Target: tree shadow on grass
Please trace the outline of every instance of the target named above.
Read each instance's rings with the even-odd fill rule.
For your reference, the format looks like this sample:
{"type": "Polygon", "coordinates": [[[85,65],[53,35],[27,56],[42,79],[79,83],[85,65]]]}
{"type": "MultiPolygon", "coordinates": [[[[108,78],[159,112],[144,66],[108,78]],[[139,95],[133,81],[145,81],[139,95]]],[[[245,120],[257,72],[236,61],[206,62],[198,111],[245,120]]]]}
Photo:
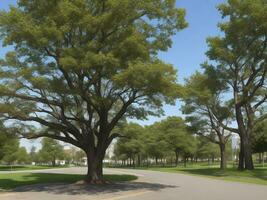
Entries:
{"type": "Polygon", "coordinates": [[[12,192],[45,192],[55,194],[84,195],[95,194],[93,195],[102,194],[106,194],[120,192],[140,190],[147,190],[156,191],[161,190],[167,188],[176,188],[177,186],[166,185],[160,184],[156,184],[144,182],[129,182],[129,181],[137,178],[135,176],[127,175],[106,175],[106,179],[111,180],[109,181],[115,180],[109,184],[99,185],[91,185],[93,184],[83,185],[75,184],[75,182],[84,178],[84,175],[60,174],[50,174],[34,173],[25,175],[22,180],[6,179],[0,179],[0,188],[8,189],[16,187],[12,192]],[[4,186],[4,182],[9,188],[4,186]]]}
{"type": "Polygon", "coordinates": [[[46,192],[56,194],[60,194],[79,195],[83,194],[84,195],[95,194],[93,195],[102,194],[106,194],[120,192],[143,190],[157,191],[160,190],[168,188],[174,188],[178,186],[165,185],[161,184],[155,184],[143,182],[116,182],[118,183],[114,183],[102,185],[88,185],[66,184],[50,184],[34,185],[21,187],[14,190],[16,192],[46,192]]]}

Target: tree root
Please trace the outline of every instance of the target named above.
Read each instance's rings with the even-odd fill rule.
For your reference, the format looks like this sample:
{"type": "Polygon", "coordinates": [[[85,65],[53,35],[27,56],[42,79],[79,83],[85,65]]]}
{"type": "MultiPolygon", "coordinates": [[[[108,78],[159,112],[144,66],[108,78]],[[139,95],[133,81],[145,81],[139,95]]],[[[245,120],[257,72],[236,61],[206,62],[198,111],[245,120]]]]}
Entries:
{"type": "Polygon", "coordinates": [[[99,185],[110,184],[110,182],[105,180],[100,180],[102,179],[98,180],[84,180],[78,181],[74,184],[81,185],[99,185]]]}

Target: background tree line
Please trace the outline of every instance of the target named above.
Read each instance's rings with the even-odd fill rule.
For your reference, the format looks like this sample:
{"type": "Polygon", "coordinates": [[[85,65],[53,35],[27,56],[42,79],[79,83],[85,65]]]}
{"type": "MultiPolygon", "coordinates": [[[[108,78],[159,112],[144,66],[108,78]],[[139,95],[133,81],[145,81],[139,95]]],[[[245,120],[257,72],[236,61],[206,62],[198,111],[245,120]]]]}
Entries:
{"type": "MultiPolygon", "coordinates": [[[[114,148],[114,155],[111,159],[111,163],[116,166],[130,166],[134,167],[147,166],[175,166],[182,165],[186,167],[187,162],[194,163],[204,163],[208,164],[220,162],[220,168],[224,170],[227,166],[227,161],[231,161],[230,164],[235,165],[240,150],[238,145],[238,141],[233,141],[237,144],[233,146],[232,134],[226,133],[226,139],[221,144],[219,137],[214,131],[209,134],[204,134],[199,132],[195,132],[195,127],[188,125],[187,121],[179,117],[169,117],[164,120],[155,123],[149,126],[144,127],[136,123],[126,123],[120,127],[120,132],[123,133],[123,137],[119,138],[116,142],[114,148]],[[222,144],[224,148],[221,148],[222,144]]],[[[258,156],[255,156],[261,164],[262,162],[263,155],[267,150],[267,143],[266,139],[267,135],[266,129],[267,127],[266,123],[261,123],[257,128],[255,133],[253,134],[252,149],[253,153],[259,153],[258,156]]]]}
{"type": "Polygon", "coordinates": [[[84,165],[84,159],[86,156],[83,152],[73,147],[72,148],[64,149],[64,146],[57,141],[49,138],[42,139],[41,144],[41,148],[37,151],[36,147],[32,145],[30,152],[27,152],[26,148],[20,146],[19,138],[14,134],[10,133],[13,130],[5,128],[3,124],[1,124],[0,129],[0,164],[12,166],[13,165],[31,165],[29,164],[38,165],[47,165],[51,166],[62,165],[71,165],[69,164],[78,165],[84,165]],[[63,163],[59,163],[60,160],[64,161],[63,163]]]}
{"type": "MultiPolygon", "coordinates": [[[[143,127],[135,123],[130,123],[123,125],[121,130],[124,134],[124,137],[120,138],[115,144],[114,151],[114,159],[118,165],[143,166],[159,165],[164,166],[166,165],[171,166],[177,166],[180,164],[186,166],[187,161],[194,162],[204,161],[213,162],[220,159],[220,154],[219,147],[208,139],[195,134],[182,118],[178,117],[168,117],[167,119],[157,122],[152,125],[143,127]]],[[[230,141],[226,148],[227,159],[232,159],[232,149],[230,141]]]]}

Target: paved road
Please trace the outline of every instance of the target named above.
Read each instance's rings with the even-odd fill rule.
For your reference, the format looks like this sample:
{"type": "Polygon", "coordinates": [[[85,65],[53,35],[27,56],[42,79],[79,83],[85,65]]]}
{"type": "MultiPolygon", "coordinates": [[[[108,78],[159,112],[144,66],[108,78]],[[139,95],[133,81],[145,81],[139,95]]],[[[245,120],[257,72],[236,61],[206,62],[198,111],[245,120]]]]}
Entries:
{"type": "MultiPolygon", "coordinates": [[[[267,186],[230,182],[206,178],[187,175],[139,170],[111,169],[105,169],[104,172],[114,174],[131,174],[136,175],[140,178],[136,181],[128,183],[120,183],[96,186],[92,185],[59,184],[39,185],[21,187],[14,190],[12,192],[0,195],[0,200],[48,200],[52,199],[61,200],[135,200],[139,199],[144,200],[241,200],[267,200],[267,186]]],[[[85,168],[67,168],[65,169],[59,169],[41,170],[41,172],[58,173],[65,173],[76,174],[85,173],[85,168]]]]}

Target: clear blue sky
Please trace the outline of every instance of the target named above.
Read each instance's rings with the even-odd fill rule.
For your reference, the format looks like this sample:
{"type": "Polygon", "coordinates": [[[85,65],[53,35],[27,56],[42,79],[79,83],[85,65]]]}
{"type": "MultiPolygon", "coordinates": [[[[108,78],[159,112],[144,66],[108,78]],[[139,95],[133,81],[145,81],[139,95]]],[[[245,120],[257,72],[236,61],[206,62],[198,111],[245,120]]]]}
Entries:
{"type": "MultiPolygon", "coordinates": [[[[215,7],[219,4],[225,2],[225,0],[177,0],[177,7],[185,8],[187,13],[186,19],[189,24],[188,28],[185,29],[176,34],[173,38],[173,44],[172,48],[167,51],[169,52],[160,53],[160,58],[166,62],[172,64],[178,71],[178,78],[179,82],[183,82],[184,79],[188,77],[193,73],[200,68],[201,63],[206,60],[205,53],[206,49],[207,51],[206,38],[209,36],[219,35],[217,25],[221,20],[220,14],[215,7]]],[[[176,106],[164,106],[165,114],[166,115],[161,118],[150,117],[147,121],[139,122],[144,125],[147,125],[166,117],[167,116],[177,115],[181,115],[180,110],[179,112],[180,103],[178,100],[176,106]]],[[[0,9],[8,9],[8,4],[15,4],[17,0],[0,0],[0,9]]],[[[2,57],[9,48],[0,48],[0,57],[2,57]]],[[[33,144],[29,142],[22,141],[22,145],[28,148],[33,144]]]]}

